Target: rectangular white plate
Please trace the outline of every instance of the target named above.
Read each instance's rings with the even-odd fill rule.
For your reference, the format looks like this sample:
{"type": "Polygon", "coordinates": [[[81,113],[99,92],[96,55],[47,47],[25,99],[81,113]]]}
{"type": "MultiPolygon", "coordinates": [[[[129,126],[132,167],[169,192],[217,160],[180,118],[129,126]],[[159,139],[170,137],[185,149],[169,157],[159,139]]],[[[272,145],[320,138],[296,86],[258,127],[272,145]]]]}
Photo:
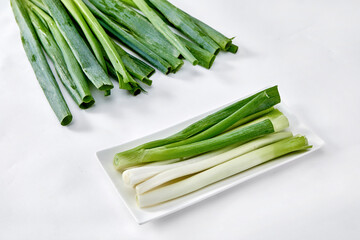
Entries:
{"type": "Polygon", "coordinates": [[[317,150],[324,144],[324,141],[319,137],[304,124],[297,119],[282,103],[276,107],[287,116],[290,122],[290,129],[294,134],[301,134],[306,136],[313,148],[308,151],[284,156],[228,178],[218,182],[192,193],[174,200],[153,207],[140,209],[137,205],[135,199],[135,192],[132,188],[126,187],[123,183],[121,173],[115,170],[112,163],[113,158],[116,153],[129,149],[149,141],[166,137],[184,128],[194,122],[222,108],[222,107],[196,117],[169,128],[145,137],[117,146],[113,147],[97,152],[97,156],[106,174],[109,178],[125,204],[137,222],[140,224],[168,215],[219,193],[270,170],[300,158],[317,150]]]}

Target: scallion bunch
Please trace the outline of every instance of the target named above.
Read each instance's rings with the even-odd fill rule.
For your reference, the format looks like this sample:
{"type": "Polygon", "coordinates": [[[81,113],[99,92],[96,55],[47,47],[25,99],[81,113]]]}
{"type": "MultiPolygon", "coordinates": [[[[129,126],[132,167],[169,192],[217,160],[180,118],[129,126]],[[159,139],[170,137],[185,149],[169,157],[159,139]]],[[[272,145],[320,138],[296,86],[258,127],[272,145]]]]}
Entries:
{"type": "Polygon", "coordinates": [[[148,207],[174,199],[190,193],[216,182],[276,158],[295,151],[306,150],[310,147],[305,136],[295,135],[285,130],[290,126],[287,117],[274,106],[280,102],[280,96],[277,87],[275,86],[248,97],[203,118],[175,134],[165,138],[145,143],[132,149],[117,153],[114,157],[114,167],[122,173],[124,183],[135,190],[137,201],[140,207],[148,207]]]}
{"type": "Polygon", "coordinates": [[[151,86],[152,82],[149,78],[154,72],[154,67],[165,74],[177,72],[183,65],[183,57],[194,65],[198,64],[206,68],[210,68],[220,50],[236,53],[237,49],[230,39],[199,20],[191,16],[165,0],[58,0],[10,0],[15,17],[20,29],[21,37],[25,51],[48,101],[62,125],[68,125],[72,120],[72,116],[60,90],[54,74],[51,70],[46,55],[54,67],[56,74],[68,93],[79,107],[85,109],[90,107],[96,102],[90,91],[90,84],[108,96],[114,86],[109,76],[117,79],[120,88],[129,91],[133,96],[145,91],[143,84],[151,86]],[[143,58],[147,63],[129,54],[129,50],[143,58]],[[180,33],[175,33],[175,28],[180,33]]]}

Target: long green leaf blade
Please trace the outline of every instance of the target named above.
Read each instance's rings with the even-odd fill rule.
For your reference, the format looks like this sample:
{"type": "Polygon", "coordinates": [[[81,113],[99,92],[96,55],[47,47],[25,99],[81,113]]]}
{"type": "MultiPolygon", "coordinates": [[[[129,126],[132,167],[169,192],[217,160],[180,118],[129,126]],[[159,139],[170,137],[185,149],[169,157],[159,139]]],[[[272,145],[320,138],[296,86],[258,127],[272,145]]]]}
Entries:
{"type": "Polygon", "coordinates": [[[236,102],[227,107],[223,108],[216,112],[207,116],[200,120],[192,124],[184,129],[173,135],[166,138],[153,141],[146,143],[133,149],[139,149],[141,148],[148,149],[165,145],[183,140],[193,136],[207,129],[226,118],[235,112],[253,99],[257,96],[264,92],[271,96],[273,102],[280,102],[280,97],[277,86],[275,86],[262,91],[257,93],[251,96],[236,102]]]}
{"type": "Polygon", "coordinates": [[[273,98],[265,93],[267,92],[262,92],[236,111],[224,119],[220,121],[204,131],[196,135],[179,142],[173,143],[165,146],[170,147],[178,146],[200,141],[206,139],[216,136],[224,131],[240,120],[257,113],[272,107],[280,101],[273,101],[273,98]]]}
{"type": "Polygon", "coordinates": [[[131,76],[126,69],[112,41],[95,17],[87,7],[81,0],[60,0],[64,2],[73,1],[76,5],[94,33],[103,46],[106,53],[115,69],[118,76],[120,88],[139,93],[140,89],[137,83],[131,76]]]}
{"type": "MultiPolygon", "coordinates": [[[[54,24],[53,20],[49,18],[45,19],[40,19],[33,11],[29,10],[29,14],[38,36],[41,42],[43,47],[52,61],[58,74],[60,79],[68,92],[73,99],[80,108],[87,108],[93,105],[95,101],[92,97],[84,79],[80,79],[81,82],[77,81],[75,83],[74,79],[79,81],[79,77],[83,77],[82,72],[79,73],[82,75],[74,75],[75,79],[71,74],[68,67],[72,68],[78,65],[69,65],[65,59],[64,56],[57,43],[64,44],[66,49],[66,42],[62,41],[64,39],[57,39],[60,41],[56,42],[52,34],[48,28],[43,22],[47,22],[49,27],[50,24],[54,24]]],[[[75,59],[71,60],[72,55],[67,56],[68,63],[78,64],[75,59]]],[[[31,9],[37,9],[34,5],[31,9]]],[[[55,31],[56,26],[52,25],[55,31]]],[[[41,11],[39,8],[36,10],[41,11]]]]}
{"type": "Polygon", "coordinates": [[[29,17],[26,9],[26,5],[23,0],[10,0],[11,5],[15,18],[20,30],[22,43],[27,56],[31,64],[36,76],[39,83],[50,105],[61,124],[62,125],[68,125],[72,120],[72,116],[70,111],[62,95],[58,85],[54,77],[48,64],[39,42],[34,28],[29,17]]]}
{"type": "Polygon", "coordinates": [[[144,0],[134,0],[135,3],[144,14],[155,27],[158,31],[162,33],[165,38],[177,49],[181,53],[183,57],[191,63],[191,64],[196,65],[198,64],[198,61],[191,53],[175,34],[171,31],[167,24],[160,18],[144,0]]]}
{"type": "Polygon", "coordinates": [[[124,4],[118,0],[89,0],[89,1],[108,16],[113,19],[127,29],[158,48],[162,48],[176,58],[180,56],[180,52],[154,27],[145,17],[136,11],[124,4]]]}
{"type": "MultiPolygon", "coordinates": [[[[236,53],[237,51],[237,47],[236,45],[232,45],[232,38],[229,38],[225,36],[221,33],[203,22],[180,9],[177,9],[180,11],[184,14],[188,15],[193,21],[193,22],[201,28],[205,33],[219,45],[223,51],[228,51],[232,53],[236,53]]],[[[139,9],[136,5],[133,0],[121,0],[121,1],[130,6],[136,9],[139,9]]]]}
{"type": "Polygon", "coordinates": [[[91,3],[89,1],[85,1],[88,7],[91,11],[98,19],[99,23],[108,31],[126,45],[152,64],[153,65],[162,72],[166,74],[171,70],[170,64],[163,59],[136,39],[133,35],[128,32],[107,16],[91,3]]]}
{"type": "Polygon", "coordinates": [[[103,54],[103,50],[101,45],[90,29],[78,8],[76,6],[73,1],[62,1],[65,6],[75,20],[78,24],[83,32],[96,58],[103,68],[105,72],[107,71],[106,64],[103,54]]]}
{"type": "Polygon", "coordinates": [[[207,152],[212,151],[237,143],[243,143],[251,140],[274,132],[274,128],[272,123],[269,119],[240,129],[239,129],[220,135],[216,137],[193,143],[175,147],[162,147],[150,149],[143,149],[133,152],[125,152],[117,153],[114,158],[114,165],[116,169],[121,170],[125,168],[148,162],[159,161],[193,156],[207,152]]]}
{"type": "Polygon", "coordinates": [[[182,11],[166,0],[149,0],[161,13],[170,22],[179,30],[185,35],[200,46],[212,54],[216,55],[220,51],[220,47],[205,33],[204,33],[202,29],[193,22],[190,16],[186,14],[182,11]]]}
{"type": "Polygon", "coordinates": [[[95,86],[97,88],[101,90],[108,90],[113,88],[113,85],[110,80],[108,76],[91,51],[77,30],[72,21],[65,8],[59,0],[43,0],[43,2],[46,6],[50,14],[56,23],[60,31],[68,43],[76,58],[84,72],[89,79],[95,86]]]}

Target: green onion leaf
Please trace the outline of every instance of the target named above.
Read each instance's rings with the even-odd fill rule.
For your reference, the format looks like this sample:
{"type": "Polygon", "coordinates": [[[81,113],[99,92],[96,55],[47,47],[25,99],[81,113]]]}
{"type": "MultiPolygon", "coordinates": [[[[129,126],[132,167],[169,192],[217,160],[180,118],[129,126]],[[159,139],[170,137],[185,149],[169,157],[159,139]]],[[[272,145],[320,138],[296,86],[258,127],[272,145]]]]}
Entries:
{"type": "Polygon", "coordinates": [[[113,85],[110,80],[108,76],[91,51],[88,47],[86,43],[77,30],[61,1],[57,0],[43,0],[43,2],[46,6],[48,11],[56,23],[61,33],[68,43],[74,55],[79,63],[85,74],[88,78],[94,85],[94,86],[100,90],[108,90],[113,88],[113,85]]]}
{"type": "Polygon", "coordinates": [[[34,71],[38,81],[50,105],[61,124],[62,125],[68,125],[72,120],[72,116],[70,111],[62,95],[58,85],[54,77],[46,59],[40,43],[37,37],[34,27],[33,27],[29,16],[27,12],[26,5],[23,0],[10,0],[11,5],[15,18],[20,30],[22,43],[28,58],[34,71]]]}
{"type": "Polygon", "coordinates": [[[189,61],[191,64],[196,65],[198,64],[198,61],[191,53],[175,34],[172,32],[168,26],[157,14],[144,0],[134,0],[134,2],[149,20],[159,32],[161,32],[166,39],[177,49],[185,59],[189,61]]]}

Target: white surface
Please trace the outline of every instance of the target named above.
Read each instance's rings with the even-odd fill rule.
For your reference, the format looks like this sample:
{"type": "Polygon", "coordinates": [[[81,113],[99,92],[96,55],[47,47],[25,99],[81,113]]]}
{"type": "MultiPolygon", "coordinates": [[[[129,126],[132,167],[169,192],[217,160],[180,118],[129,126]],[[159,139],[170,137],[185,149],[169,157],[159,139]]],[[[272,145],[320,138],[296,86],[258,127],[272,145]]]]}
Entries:
{"type": "Polygon", "coordinates": [[[181,210],[225,191],[262,174],[296,160],[303,159],[323,146],[324,142],[321,138],[302,122],[282,104],[276,106],[288,118],[290,125],[289,130],[295,135],[300,134],[306,136],[312,148],[308,150],[284,156],[260,165],[210,185],[187,195],[155,206],[144,208],[139,208],[136,202],[136,198],[135,189],[129,187],[124,184],[121,174],[113,167],[113,158],[116,153],[124,151],[148,142],[170,136],[182,129],[210,114],[218,110],[216,109],[193,118],[158,132],[130,142],[102,150],[96,153],[100,163],[104,169],[107,176],[112,183],[121,198],[136,221],[140,224],[146,223],[152,220],[158,219],[181,210]]]}
{"type": "Polygon", "coordinates": [[[38,85],[21,45],[18,31],[7,0],[0,0],[0,110],[0,239],[180,239],[358,239],[360,234],[360,173],[360,147],[359,128],[360,30],[358,26],[360,1],[321,0],[317,1],[307,0],[258,0],[188,1],[172,0],[180,7],[230,36],[237,35],[235,42],[241,47],[238,55],[220,54],[211,71],[186,64],[178,74],[167,76],[155,74],[154,85],[148,93],[134,98],[120,90],[105,100],[99,93],[95,95],[97,102],[94,108],[84,111],[77,110],[67,95],[66,97],[74,115],[73,125],[62,128],[57,122],[38,85]],[[103,174],[95,155],[96,150],[123,143],[155,132],[225,104],[257,89],[278,83],[284,102],[327,142],[322,149],[307,158],[272,171],[194,206],[159,220],[140,226],[132,218],[103,174]]]}

